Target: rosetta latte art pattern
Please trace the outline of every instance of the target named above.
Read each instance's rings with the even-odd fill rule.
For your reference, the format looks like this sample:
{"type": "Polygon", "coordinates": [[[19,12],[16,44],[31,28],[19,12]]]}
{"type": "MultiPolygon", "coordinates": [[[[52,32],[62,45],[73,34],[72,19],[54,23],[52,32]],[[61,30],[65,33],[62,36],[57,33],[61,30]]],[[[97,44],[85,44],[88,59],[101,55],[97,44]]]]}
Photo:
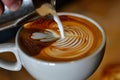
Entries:
{"type": "Polygon", "coordinates": [[[46,20],[45,18],[41,18],[37,20],[30,22],[24,25],[24,29],[23,27],[22,29],[19,36],[20,39],[19,40],[20,45],[23,51],[27,52],[25,53],[37,59],[39,59],[45,61],[50,61],[54,62],[58,61],[59,62],[63,61],[68,61],[77,60],[88,56],[96,52],[96,51],[99,47],[101,44],[102,39],[102,35],[100,29],[94,24],[88,20],[82,18],[71,16],[61,15],[63,16],[59,16],[63,26],[64,30],[65,37],[63,38],[60,37],[60,31],[58,27],[56,22],[52,19],[50,19],[46,20]]]}
{"type": "Polygon", "coordinates": [[[87,26],[80,24],[76,23],[76,24],[71,22],[70,21],[69,25],[67,25],[68,23],[65,25],[64,23],[65,38],[63,39],[59,39],[59,40],[48,47],[42,50],[41,53],[42,54],[46,56],[57,58],[65,58],[63,59],[67,58],[65,59],[77,57],[89,51],[92,46],[94,39],[94,37],[92,31],[89,31],[91,30],[85,27],[87,26]],[[70,25],[71,23],[75,25],[73,26],[74,25],[70,25]]]}

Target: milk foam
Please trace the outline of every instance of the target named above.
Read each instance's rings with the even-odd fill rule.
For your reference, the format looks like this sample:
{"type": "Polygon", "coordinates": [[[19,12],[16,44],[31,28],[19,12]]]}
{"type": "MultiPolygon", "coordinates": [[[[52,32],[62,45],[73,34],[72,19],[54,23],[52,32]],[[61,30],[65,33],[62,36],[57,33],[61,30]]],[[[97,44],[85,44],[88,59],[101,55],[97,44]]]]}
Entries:
{"type": "Polygon", "coordinates": [[[42,42],[48,42],[53,41],[59,38],[60,37],[59,34],[56,33],[56,31],[49,29],[47,29],[43,32],[36,32],[32,33],[31,39],[32,38],[33,39],[40,40],[42,42]]]}
{"type": "Polygon", "coordinates": [[[94,39],[93,33],[85,26],[81,24],[73,23],[75,22],[70,22],[69,25],[64,24],[65,37],[64,39],[60,39],[56,42],[51,45],[52,46],[47,47],[41,51],[39,55],[35,56],[38,57],[42,56],[41,55],[57,58],[62,58],[64,59],[77,57],[87,52],[91,47],[93,43],[94,39]]]}

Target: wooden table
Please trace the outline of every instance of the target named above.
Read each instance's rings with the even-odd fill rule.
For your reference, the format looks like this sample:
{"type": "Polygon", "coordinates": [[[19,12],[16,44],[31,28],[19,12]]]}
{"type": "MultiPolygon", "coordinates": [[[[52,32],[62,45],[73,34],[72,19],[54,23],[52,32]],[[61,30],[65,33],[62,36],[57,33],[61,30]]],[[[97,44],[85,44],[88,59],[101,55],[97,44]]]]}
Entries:
{"type": "MultiPolygon", "coordinates": [[[[102,80],[102,74],[105,67],[111,64],[120,64],[120,50],[119,52],[120,48],[120,0],[76,0],[76,1],[70,4],[66,4],[68,5],[62,7],[59,11],[72,12],[83,14],[88,16],[94,19],[100,23],[103,27],[106,33],[107,38],[106,49],[104,57],[102,62],[97,70],[88,80],[102,80]]],[[[17,72],[10,71],[6,70],[0,68],[0,80],[34,80],[27,72],[23,67],[22,70],[17,72]]],[[[12,58],[9,56],[15,57],[10,54],[5,57],[12,58]]]]}

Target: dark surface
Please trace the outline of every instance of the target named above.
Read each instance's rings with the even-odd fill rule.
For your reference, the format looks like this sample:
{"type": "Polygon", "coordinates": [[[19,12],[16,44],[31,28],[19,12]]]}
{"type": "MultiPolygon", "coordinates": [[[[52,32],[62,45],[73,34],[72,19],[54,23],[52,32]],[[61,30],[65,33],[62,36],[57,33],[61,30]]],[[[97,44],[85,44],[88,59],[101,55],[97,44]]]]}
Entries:
{"type": "Polygon", "coordinates": [[[19,27],[11,27],[13,28],[6,29],[2,31],[0,31],[0,43],[6,42],[6,41],[10,40],[10,39],[15,37],[17,30],[18,32],[19,27]]]}

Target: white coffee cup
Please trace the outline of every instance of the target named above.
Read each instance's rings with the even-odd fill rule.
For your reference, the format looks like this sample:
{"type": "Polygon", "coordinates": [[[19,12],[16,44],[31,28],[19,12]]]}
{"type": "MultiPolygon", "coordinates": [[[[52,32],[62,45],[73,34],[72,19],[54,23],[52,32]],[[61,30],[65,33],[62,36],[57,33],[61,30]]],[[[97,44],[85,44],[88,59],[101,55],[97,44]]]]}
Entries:
{"type": "Polygon", "coordinates": [[[85,16],[79,14],[71,13],[66,13],[62,12],[64,13],[59,13],[59,15],[70,15],[75,16],[88,20],[92,23],[96,25],[100,30],[102,34],[102,42],[99,47],[94,53],[89,56],[86,57],[79,60],[66,62],[50,62],[38,60],[34,58],[29,56],[24,52],[23,52],[18,43],[18,36],[21,29],[17,32],[15,43],[8,43],[0,44],[0,52],[9,52],[7,51],[14,52],[12,53],[16,56],[16,60],[18,60],[14,63],[12,63],[2,60],[0,60],[0,67],[8,70],[17,71],[21,70],[21,67],[24,66],[24,67],[35,79],[40,80],[85,80],[95,72],[95,71],[98,67],[103,57],[104,53],[106,40],[105,33],[101,26],[98,23],[91,19],[85,16]]]}

